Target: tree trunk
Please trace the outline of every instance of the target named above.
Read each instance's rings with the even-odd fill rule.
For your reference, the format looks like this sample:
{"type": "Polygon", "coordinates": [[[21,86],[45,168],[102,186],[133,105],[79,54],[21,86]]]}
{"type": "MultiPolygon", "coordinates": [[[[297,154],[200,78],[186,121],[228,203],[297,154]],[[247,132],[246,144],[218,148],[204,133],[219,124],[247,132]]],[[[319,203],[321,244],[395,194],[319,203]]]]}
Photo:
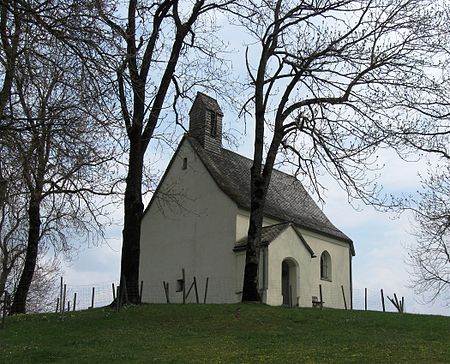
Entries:
{"type": "Polygon", "coordinates": [[[29,222],[28,242],[23,270],[14,296],[13,305],[12,303],[10,314],[22,313],[26,313],[26,302],[29,290],[33,277],[36,265],[38,253],[38,247],[40,235],[41,218],[40,217],[40,202],[35,199],[31,199],[28,211],[29,222]]]}
{"type": "Polygon", "coordinates": [[[0,118],[3,118],[4,110],[8,103],[14,78],[20,31],[21,29],[21,18],[17,8],[17,4],[11,4],[11,2],[3,0],[0,9],[0,35],[1,41],[5,54],[6,62],[4,70],[3,83],[0,93],[0,118]],[[14,25],[14,32],[10,35],[7,30],[8,26],[14,25]],[[11,13],[12,19],[7,16],[11,13]]]}
{"type": "MultiPolygon", "coordinates": [[[[262,167],[263,137],[262,133],[258,133],[258,126],[255,141],[255,148],[254,159],[251,171],[251,203],[246,251],[246,259],[244,273],[244,278],[242,300],[243,302],[250,301],[261,301],[261,297],[258,290],[258,274],[260,253],[261,236],[264,214],[264,208],[272,173],[277,151],[281,141],[282,134],[276,132],[269,149],[264,167],[262,167]]],[[[263,125],[260,121],[259,125],[263,125]]]]}
{"type": "MultiPolygon", "coordinates": [[[[0,295],[1,297],[5,289],[8,276],[9,276],[11,269],[9,268],[8,270],[8,262],[4,261],[2,265],[2,270],[0,274],[0,295]]],[[[6,258],[5,259],[6,261],[6,258]]]]}
{"type": "Polygon", "coordinates": [[[125,279],[128,299],[130,303],[139,303],[139,272],[140,250],[141,220],[144,208],[142,200],[142,181],[143,159],[140,140],[137,137],[130,140],[130,147],[128,173],[126,183],[124,206],[124,222],[121,267],[120,287],[124,287],[123,277],[125,279]]]}
{"type": "Polygon", "coordinates": [[[260,302],[261,298],[258,289],[258,278],[259,258],[261,234],[263,219],[263,201],[256,198],[252,198],[251,208],[249,222],[248,237],[246,251],[246,260],[245,264],[243,288],[242,301],[245,302],[260,302]]]}

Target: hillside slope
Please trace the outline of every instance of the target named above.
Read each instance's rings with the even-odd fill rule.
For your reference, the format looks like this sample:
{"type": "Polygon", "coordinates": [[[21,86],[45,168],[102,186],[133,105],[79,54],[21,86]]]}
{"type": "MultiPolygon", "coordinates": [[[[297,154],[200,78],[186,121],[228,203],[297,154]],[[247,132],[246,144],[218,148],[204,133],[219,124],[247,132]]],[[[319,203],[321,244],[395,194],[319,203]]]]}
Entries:
{"type": "Polygon", "coordinates": [[[450,363],[450,317],[354,311],[307,309],[291,309],[258,305],[144,305],[139,307],[129,307],[118,313],[108,309],[98,309],[66,314],[63,320],[56,314],[29,315],[7,318],[5,330],[0,330],[0,363],[167,363],[383,363],[450,363]]]}

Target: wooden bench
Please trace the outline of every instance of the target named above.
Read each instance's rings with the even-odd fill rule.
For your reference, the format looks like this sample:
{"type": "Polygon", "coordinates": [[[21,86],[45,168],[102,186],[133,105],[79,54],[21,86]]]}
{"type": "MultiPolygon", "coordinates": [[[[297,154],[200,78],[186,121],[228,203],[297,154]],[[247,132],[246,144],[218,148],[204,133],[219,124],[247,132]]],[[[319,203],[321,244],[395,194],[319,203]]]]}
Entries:
{"type": "Polygon", "coordinates": [[[324,303],[325,303],[324,301],[320,301],[317,296],[312,296],[312,307],[316,308],[318,307],[323,308],[324,303]]]}

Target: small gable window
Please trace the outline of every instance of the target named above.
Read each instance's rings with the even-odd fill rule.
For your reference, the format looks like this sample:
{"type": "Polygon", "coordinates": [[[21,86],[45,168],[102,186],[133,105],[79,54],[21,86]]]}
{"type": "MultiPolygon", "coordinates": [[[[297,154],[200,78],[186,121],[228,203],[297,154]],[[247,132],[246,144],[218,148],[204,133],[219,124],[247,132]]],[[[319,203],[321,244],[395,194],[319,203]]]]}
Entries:
{"type": "Polygon", "coordinates": [[[188,162],[187,158],[183,158],[182,167],[183,170],[186,170],[187,168],[188,162]]]}
{"type": "Polygon", "coordinates": [[[217,115],[214,111],[210,111],[210,132],[211,136],[215,138],[217,135],[217,115]]]}
{"type": "Polygon", "coordinates": [[[326,251],[325,251],[321,254],[320,261],[320,271],[321,279],[323,280],[327,280],[331,281],[332,276],[331,271],[331,258],[330,254],[326,251]]]}

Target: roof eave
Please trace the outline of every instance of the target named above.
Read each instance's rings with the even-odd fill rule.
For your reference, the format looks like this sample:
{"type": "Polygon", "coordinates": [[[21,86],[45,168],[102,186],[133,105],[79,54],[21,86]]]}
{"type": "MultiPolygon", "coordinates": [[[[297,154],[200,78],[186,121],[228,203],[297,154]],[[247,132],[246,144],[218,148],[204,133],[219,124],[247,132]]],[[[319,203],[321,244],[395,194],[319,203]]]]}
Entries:
{"type": "MultiPolygon", "coordinates": [[[[349,238],[344,238],[334,234],[325,232],[318,229],[315,229],[300,223],[294,222],[292,221],[293,224],[298,227],[318,234],[324,235],[331,238],[344,242],[350,245],[352,256],[355,256],[355,253],[353,241],[349,238]]],[[[239,208],[243,210],[249,211],[248,207],[244,206],[237,201],[231,196],[227,194],[238,206],[238,208],[239,208]]],[[[270,218],[276,220],[280,220],[280,218],[276,216],[269,214],[264,214],[264,217],[270,218]]]]}
{"type": "MultiPolygon", "coordinates": [[[[245,244],[234,245],[233,250],[234,252],[238,252],[245,251],[247,247],[247,245],[245,244]]],[[[266,247],[268,246],[270,242],[266,241],[262,241],[261,243],[261,247],[266,247]]]]}
{"type": "Polygon", "coordinates": [[[310,246],[306,241],[300,231],[296,228],[294,224],[291,223],[291,225],[293,229],[303,244],[310,254],[311,256],[311,258],[316,258],[316,256],[314,252],[310,246]]]}

